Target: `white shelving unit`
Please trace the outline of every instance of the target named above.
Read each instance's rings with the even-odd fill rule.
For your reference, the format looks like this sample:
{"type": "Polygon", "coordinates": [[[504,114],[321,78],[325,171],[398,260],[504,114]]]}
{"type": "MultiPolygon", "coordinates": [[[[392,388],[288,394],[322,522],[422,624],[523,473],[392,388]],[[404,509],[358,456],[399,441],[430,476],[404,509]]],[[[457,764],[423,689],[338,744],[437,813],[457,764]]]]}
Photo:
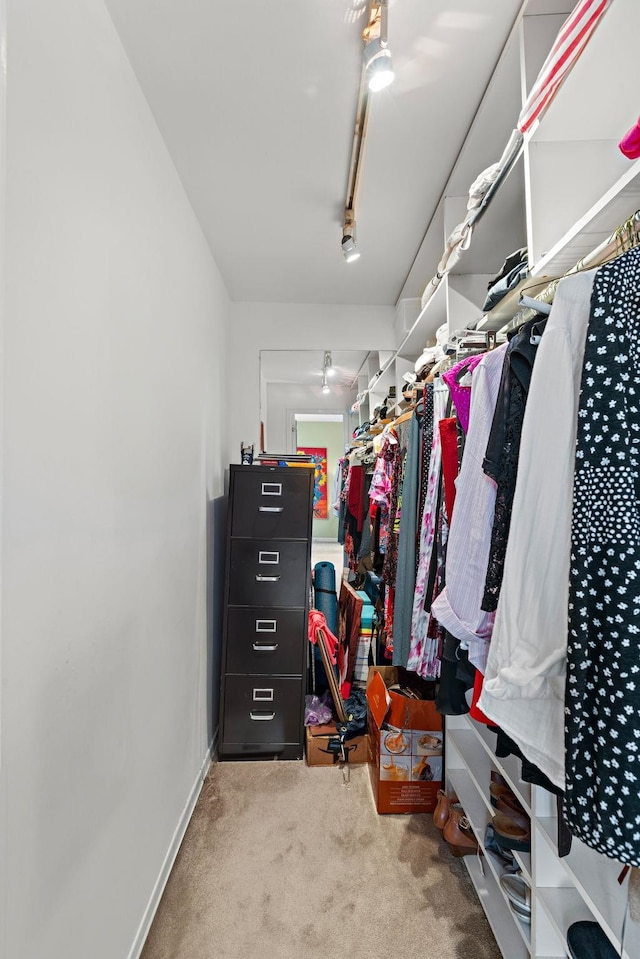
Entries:
{"type": "MultiPolygon", "coordinates": [[[[451,332],[472,323],[482,329],[504,333],[517,311],[520,292],[516,290],[483,318],[481,310],[489,278],[497,273],[509,253],[528,245],[531,276],[521,284],[534,294],[547,280],[559,277],[597,247],[640,208],[640,160],[630,162],[618,151],[618,141],[636,121],[639,111],[635,73],[637,39],[640,34],[640,0],[615,0],[542,121],[527,141],[514,168],[474,230],[471,246],[423,309],[417,300],[396,325],[398,356],[388,379],[397,383],[444,322],[451,332]]],[[[596,920],[619,952],[627,897],[626,883],[617,883],[622,866],[574,839],[570,856],[558,858],[555,796],[521,780],[518,758],[496,759],[494,734],[465,716],[446,719],[446,777],[448,788],[457,794],[483,850],[483,858],[465,857],[466,866],[505,959],[553,959],[567,956],[566,932],[571,923],[582,918],[596,920]],[[532,890],[532,921],[530,927],[515,918],[499,885],[499,863],[483,846],[485,830],[493,815],[488,791],[492,768],[503,775],[532,818],[532,852],[515,856],[532,890]]],[[[464,217],[468,187],[482,169],[497,159],[517,120],[519,110],[575,0],[528,0],[494,73],[416,261],[426,280],[433,276],[447,236],[464,217]]],[[[640,959],[640,929],[630,921],[626,922],[624,959],[640,959]]]]}
{"type": "MultiPolygon", "coordinates": [[[[519,760],[512,756],[500,759],[494,755],[495,733],[466,716],[446,717],[446,779],[448,791],[455,794],[464,809],[482,850],[482,868],[476,856],[465,856],[465,863],[505,959],[522,955],[543,959],[567,956],[566,933],[570,925],[577,920],[596,920],[616,948],[620,951],[627,892],[627,879],[620,885],[621,864],[602,856],[574,838],[569,856],[559,859],[557,851],[557,819],[555,813],[555,797],[542,788],[522,781],[519,775],[519,760]],[[485,831],[495,811],[491,805],[489,789],[492,768],[503,776],[531,817],[532,831],[531,854],[514,852],[524,878],[532,888],[532,926],[524,925],[511,911],[499,884],[500,863],[484,846],[485,831]]],[[[640,955],[640,929],[631,922],[626,923],[624,959],[637,959],[640,955]]]]}

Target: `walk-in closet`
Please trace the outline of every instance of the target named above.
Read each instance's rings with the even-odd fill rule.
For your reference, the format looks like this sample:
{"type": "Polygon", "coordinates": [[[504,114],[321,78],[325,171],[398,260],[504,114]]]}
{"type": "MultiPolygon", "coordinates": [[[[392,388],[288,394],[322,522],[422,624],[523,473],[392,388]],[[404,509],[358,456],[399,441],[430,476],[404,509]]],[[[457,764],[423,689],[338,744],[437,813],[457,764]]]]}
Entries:
{"type": "Polygon", "coordinates": [[[638,0],[250,0],[224,4],[218,0],[0,0],[0,341],[2,345],[0,577],[0,959],[494,959],[640,959],[640,503],[640,91],[638,0]]]}

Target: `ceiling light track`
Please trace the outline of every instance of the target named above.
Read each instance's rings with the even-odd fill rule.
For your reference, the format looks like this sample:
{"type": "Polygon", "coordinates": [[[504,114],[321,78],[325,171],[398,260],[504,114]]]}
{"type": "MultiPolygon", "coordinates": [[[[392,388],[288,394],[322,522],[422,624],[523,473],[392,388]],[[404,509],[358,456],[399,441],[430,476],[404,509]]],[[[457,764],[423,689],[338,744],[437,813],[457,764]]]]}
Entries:
{"type": "Polygon", "coordinates": [[[353,139],[344,210],[343,229],[341,248],[346,261],[353,262],[361,256],[356,241],[356,223],[355,214],[357,193],[369,113],[369,101],[370,95],[388,86],[394,78],[390,51],[388,45],[388,0],[370,0],[369,21],[362,34],[363,44],[362,67],[359,88],[353,139]]]}

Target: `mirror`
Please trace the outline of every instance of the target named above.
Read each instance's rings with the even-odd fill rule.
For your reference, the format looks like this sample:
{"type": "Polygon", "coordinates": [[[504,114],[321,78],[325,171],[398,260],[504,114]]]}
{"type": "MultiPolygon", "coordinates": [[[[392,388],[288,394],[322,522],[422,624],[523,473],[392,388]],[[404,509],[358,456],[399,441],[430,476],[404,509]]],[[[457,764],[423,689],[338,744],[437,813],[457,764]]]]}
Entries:
{"type": "Polygon", "coordinates": [[[378,370],[379,354],[368,351],[326,350],[264,350],[260,352],[260,415],[262,448],[271,453],[291,453],[299,450],[312,451],[316,465],[316,485],[314,507],[313,538],[336,540],[337,534],[337,515],[331,510],[337,465],[355,428],[368,417],[368,403],[355,413],[351,409],[359,392],[368,384],[371,374],[368,367],[373,363],[378,370]],[[323,379],[326,374],[326,388],[323,392],[323,379]]]}

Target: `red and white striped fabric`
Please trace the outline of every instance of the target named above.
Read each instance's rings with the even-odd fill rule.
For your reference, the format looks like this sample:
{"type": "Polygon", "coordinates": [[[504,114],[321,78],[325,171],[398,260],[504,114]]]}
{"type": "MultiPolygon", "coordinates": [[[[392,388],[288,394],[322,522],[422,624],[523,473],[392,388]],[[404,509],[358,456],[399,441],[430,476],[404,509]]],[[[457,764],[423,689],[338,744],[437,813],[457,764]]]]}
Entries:
{"type": "Polygon", "coordinates": [[[564,24],[540,72],[518,119],[518,128],[523,134],[527,133],[546,111],[560,86],[578,59],[600,21],[613,0],[580,0],[564,24]]]}

